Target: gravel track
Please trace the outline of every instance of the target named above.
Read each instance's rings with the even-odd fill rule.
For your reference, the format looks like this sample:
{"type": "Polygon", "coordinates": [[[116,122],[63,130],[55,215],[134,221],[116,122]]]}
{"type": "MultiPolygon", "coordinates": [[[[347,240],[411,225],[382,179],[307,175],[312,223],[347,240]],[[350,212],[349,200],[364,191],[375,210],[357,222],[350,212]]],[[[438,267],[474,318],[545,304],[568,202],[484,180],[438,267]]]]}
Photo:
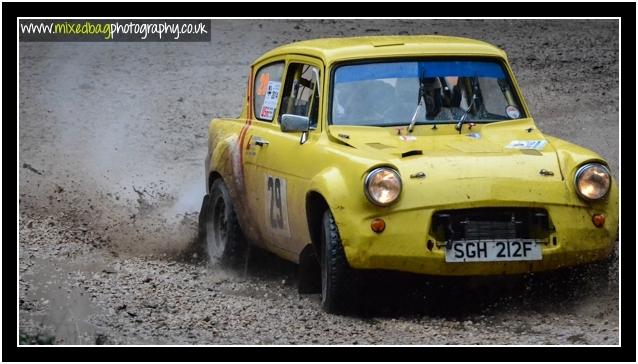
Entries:
{"type": "Polygon", "coordinates": [[[390,274],[374,278],[379,287],[369,295],[356,315],[347,316],[328,315],[320,310],[319,296],[297,294],[295,266],[268,253],[254,250],[244,268],[228,269],[208,264],[191,249],[195,237],[197,216],[204,187],[203,167],[207,122],[214,116],[238,115],[250,62],[270,48],[290,41],[329,36],[397,34],[447,34],[481,39],[505,48],[539,129],[596,151],[609,161],[613,176],[619,177],[618,65],[618,25],[616,21],[447,20],[371,21],[348,20],[248,21],[213,21],[212,43],[20,43],[19,53],[19,211],[19,340],[26,344],[579,344],[619,344],[618,269],[615,263],[605,280],[595,268],[564,274],[559,279],[541,275],[495,285],[493,281],[425,281],[410,275],[390,274]]]}

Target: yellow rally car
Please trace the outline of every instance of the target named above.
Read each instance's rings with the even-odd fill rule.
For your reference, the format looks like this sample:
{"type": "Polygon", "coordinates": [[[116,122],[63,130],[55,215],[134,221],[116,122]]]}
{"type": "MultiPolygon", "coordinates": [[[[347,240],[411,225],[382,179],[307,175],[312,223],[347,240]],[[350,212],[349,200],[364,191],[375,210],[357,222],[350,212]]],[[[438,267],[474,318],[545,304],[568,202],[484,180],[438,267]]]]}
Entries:
{"type": "Polygon", "coordinates": [[[618,187],[604,159],[594,152],[542,133],[535,125],[503,51],[487,43],[470,39],[438,36],[384,36],[309,40],[286,45],[267,52],[252,64],[242,115],[236,119],[215,119],[210,122],[208,152],[205,165],[207,191],[200,216],[200,236],[206,243],[210,258],[228,262],[240,256],[248,243],[259,245],[320,275],[323,308],[330,312],[340,311],[356,299],[353,287],[357,270],[381,269],[445,276],[505,275],[544,271],[602,260],[609,257],[618,232],[618,187]]]}

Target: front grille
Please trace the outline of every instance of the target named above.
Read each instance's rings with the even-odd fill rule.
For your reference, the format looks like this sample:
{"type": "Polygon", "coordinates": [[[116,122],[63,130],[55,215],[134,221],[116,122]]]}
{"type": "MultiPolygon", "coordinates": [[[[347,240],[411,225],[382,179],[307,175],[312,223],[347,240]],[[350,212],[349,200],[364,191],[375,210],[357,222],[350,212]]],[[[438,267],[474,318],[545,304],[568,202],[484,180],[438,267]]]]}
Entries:
{"type": "Polygon", "coordinates": [[[439,241],[474,240],[501,239],[543,239],[549,237],[550,223],[546,210],[534,208],[476,208],[474,209],[447,210],[436,212],[433,216],[431,234],[439,241]]]}

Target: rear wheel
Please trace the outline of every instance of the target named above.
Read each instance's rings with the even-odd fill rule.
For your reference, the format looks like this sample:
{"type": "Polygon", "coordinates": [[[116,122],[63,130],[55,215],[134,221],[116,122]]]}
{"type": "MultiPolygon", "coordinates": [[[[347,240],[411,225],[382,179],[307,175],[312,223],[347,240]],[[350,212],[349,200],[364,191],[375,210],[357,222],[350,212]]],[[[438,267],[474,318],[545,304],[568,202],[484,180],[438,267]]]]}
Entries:
{"type": "Polygon", "coordinates": [[[221,179],[216,179],[211,186],[210,194],[204,200],[200,214],[200,241],[204,247],[211,263],[215,263],[219,262],[223,264],[235,265],[239,262],[245,251],[245,241],[227,188],[221,179]]]}
{"type": "Polygon", "coordinates": [[[326,312],[333,313],[344,313],[357,306],[358,284],[354,270],[350,268],[345,256],[338,229],[333,216],[328,209],[323,216],[322,223],[321,246],[321,305],[326,312]]]}

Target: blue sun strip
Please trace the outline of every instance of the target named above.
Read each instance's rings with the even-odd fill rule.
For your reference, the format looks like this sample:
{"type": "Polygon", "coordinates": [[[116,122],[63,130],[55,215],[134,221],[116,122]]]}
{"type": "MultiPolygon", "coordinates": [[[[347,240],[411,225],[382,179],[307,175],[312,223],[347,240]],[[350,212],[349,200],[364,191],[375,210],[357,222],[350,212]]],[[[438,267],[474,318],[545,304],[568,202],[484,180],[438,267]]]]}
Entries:
{"type": "Polygon", "coordinates": [[[341,83],[370,80],[400,78],[418,78],[420,74],[423,77],[447,77],[451,76],[462,77],[488,77],[500,79],[505,78],[505,74],[500,64],[493,62],[471,61],[426,61],[422,62],[400,62],[347,65],[339,67],[335,73],[335,83],[341,83]]]}

